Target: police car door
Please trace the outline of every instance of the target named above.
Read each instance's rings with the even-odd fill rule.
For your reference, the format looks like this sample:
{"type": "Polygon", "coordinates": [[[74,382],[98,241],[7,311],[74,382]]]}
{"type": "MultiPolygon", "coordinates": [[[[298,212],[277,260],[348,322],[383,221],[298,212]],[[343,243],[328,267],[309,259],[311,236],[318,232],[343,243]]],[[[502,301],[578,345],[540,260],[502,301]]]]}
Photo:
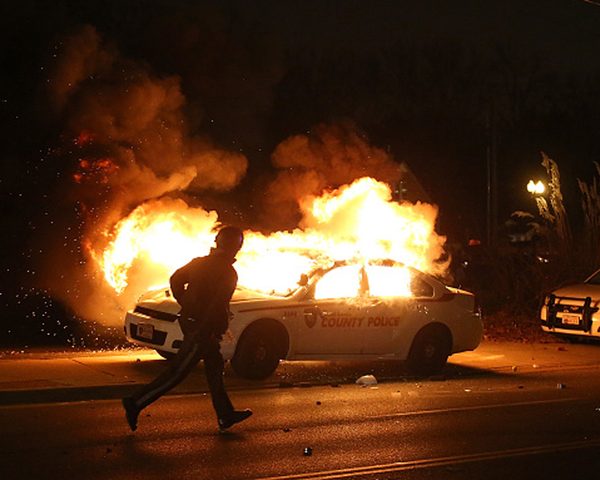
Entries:
{"type": "Polygon", "coordinates": [[[304,322],[299,324],[296,340],[296,349],[298,354],[315,355],[352,355],[361,354],[363,344],[361,331],[364,327],[363,305],[360,301],[361,281],[360,266],[354,265],[345,265],[333,269],[323,275],[317,282],[312,290],[311,297],[304,307],[304,322]]]}
{"type": "Polygon", "coordinates": [[[370,305],[365,311],[365,327],[363,331],[363,349],[365,353],[384,355],[392,354],[406,350],[412,341],[414,327],[419,321],[420,311],[418,298],[429,295],[433,295],[433,288],[412,275],[410,270],[400,265],[371,265],[366,267],[369,290],[370,305]]]}

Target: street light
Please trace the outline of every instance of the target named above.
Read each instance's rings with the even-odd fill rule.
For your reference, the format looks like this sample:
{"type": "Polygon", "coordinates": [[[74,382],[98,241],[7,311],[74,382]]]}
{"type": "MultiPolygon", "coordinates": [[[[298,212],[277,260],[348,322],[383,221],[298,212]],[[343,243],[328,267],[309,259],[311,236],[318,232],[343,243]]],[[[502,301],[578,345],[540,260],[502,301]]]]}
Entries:
{"type": "Polygon", "coordinates": [[[545,197],[546,187],[544,183],[540,180],[534,183],[534,180],[530,180],[527,185],[527,190],[534,198],[540,215],[543,219],[551,224],[555,221],[555,216],[551,213],[549,205],[547,200],[545,197]]]}
{"type": "Polygon", "coordinates": [[[533,195],[543,195],[545,191],[545,187],[544,183],[540,180],[536,182],[532,180],[530,180],[527,185],[527,191],[533,195]]]}

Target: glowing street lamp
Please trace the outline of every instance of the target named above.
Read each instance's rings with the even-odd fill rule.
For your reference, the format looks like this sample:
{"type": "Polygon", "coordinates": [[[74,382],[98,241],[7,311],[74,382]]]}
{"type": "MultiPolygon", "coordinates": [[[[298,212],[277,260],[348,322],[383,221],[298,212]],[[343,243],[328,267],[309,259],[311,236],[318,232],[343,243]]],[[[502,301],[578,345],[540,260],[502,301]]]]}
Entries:
{"type": "Polygon", "coordinates": [[[530,180],[527,185],[527,191],[533,195],[543,195],[545,191],[545,186],[543,182],[541,181],[534,182],[533,180],[530,180]]]}
{"type": "MultiPolygon", "coordinates": [[[[546,221],[551,224],[555,221],[555,217],[550,211],[547,199],[544,195],[546,188],[545,184],[539,180],[536,182],[530,180],[527,185],[527,191],[532,194],[539,212],[540,217],[541,217],[546,221]]],[[[551,191],[549,196],[553,196],[551,191]]]]}

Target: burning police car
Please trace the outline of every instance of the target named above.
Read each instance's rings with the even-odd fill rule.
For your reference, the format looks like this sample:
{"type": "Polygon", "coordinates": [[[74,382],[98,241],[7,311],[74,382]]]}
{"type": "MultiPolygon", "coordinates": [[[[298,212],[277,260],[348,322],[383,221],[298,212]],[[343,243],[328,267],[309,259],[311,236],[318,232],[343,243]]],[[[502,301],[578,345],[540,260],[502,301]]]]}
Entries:
{"type": "MultiPolygon", "coordinates": [[[[406,360],[410,370],[419,375],[435,374],[443,368],[450,354],[477,348],[482,337],[482,322],[472,293],[446,286],[427,274],[394,262],[386,261],[361,265],[338,262],[303,276],[297,289],[285,296],[269,295],[239,287],[232,298],[230,327],[221,344],[222,355],[230,362],[235,373],[243,378],[262,379],[272,374],[281,360],[326,360],[387,359],[406,360]]],[[[178,321],[179,306],[167,288],[144,294],[133,310],[127,313],[125,321],[126,336],[131,342],[154,349],[167,358],[179,349],[183,337],[178,321]]]]}
{"type": "Polygon", "coordinates": [[[600,299],[600,269],[589,277],[582,283],[565,286],[554,291],[545,297],[540,313],[542,329],[547,332],[568,336],[574,338],[600,338],[600,317],[597,313],[599,309],[600,299]]]}

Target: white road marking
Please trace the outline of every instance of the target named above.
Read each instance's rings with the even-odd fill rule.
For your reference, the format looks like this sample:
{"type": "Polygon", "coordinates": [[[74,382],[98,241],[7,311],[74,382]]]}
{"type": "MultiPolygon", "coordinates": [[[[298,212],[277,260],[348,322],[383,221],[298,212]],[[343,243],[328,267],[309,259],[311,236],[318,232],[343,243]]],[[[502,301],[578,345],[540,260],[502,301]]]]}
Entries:
{"type": "Polygon", "coordinates": [[[515,457],[552,453],[584,448],[596,447],[600,446],[600,439],[579,441],[495,451],[451,456],[392,463],[325,471],[267,477],[262,477],[255,480],[334,480],[360,476],[400,472],[402,471],[440,467],[515,457]]]}
{"type": "Polygon", "coordinates": [[[376,415],[366,417],[373,419],[387,419],[410,416],[414,416],[434,414],[468,411],[491,409],[527,406],[568,402],[581,400],[581,398],[573,397],[568,398],[541,400],[508,403],[492,404],[456,407],[450,408],[434,409],[403,412],[392,414],[376,415]]]}

